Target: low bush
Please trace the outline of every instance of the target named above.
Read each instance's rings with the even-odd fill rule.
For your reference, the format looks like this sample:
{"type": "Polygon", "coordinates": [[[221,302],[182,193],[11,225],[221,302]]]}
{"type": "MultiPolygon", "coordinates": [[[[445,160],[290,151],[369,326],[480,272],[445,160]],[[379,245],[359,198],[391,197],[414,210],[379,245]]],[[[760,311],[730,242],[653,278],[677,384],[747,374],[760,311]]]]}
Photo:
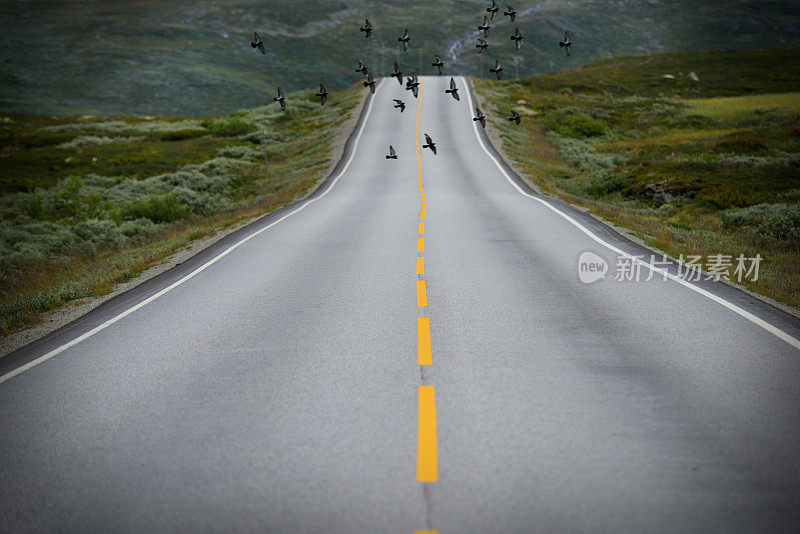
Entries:
{"type": "Polygon", "coordinates": [[[162,195],[152,195],[145,199],[135,200],[123,208],[122,212],[123,217],[131,219],[146,218],[156,223],[167,223],[188,217],[191,213],[191,209],[184,204],[180,203],[174,195],[170,194],[164,194],[162,195]]]}
{"type": "Polygon", "coordinates": [[[186,129],[180,130],[166,132],[159,135],[159,139],[163,141],[179,141],[199,137],[204,135],[207,133],[203,130],[197,129],[186,129]]]}
{"type": "Polygon", "coordinates": [[[254,129],[254,125],[242,119],[233,117],[235,118],[222,119],[211,122],[208,126],[208,131],[214,135],[220,137],[232,137],[246,134],[254,129]]]}
{"type": "Polygon", "coordinates": [[[128,143],[137,141],[141,139],[136,137],[112,137],[102,136],[82,135],[84,136],[79,136],[70,141],[58,145],[57,148],[76,148],[97,145],[104,145],[118,143],[128,143]]]}

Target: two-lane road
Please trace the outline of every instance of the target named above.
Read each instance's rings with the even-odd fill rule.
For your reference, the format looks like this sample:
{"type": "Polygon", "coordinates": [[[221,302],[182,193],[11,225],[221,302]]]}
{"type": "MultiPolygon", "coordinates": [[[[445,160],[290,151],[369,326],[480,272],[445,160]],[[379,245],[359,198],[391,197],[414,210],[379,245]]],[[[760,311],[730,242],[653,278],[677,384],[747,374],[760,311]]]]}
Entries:
{"type": "Polygon", "coordinates": [[[450,78],[424,77],[419,102],[392,79],[383,80],[367,108],[345,169],[310,200],[267,218],[199,258],[106,305],[64,329],[0,361],[0,531],[117,531],[400,532],[710,532],[794,531],[800,523],[800,354],[800,322],[726,285],[703,282],[697,290],[643,269],[641,281],[582,283],[578,276],[578,257],[590,250],[614,267],[618,255],[610,246],[631,254],[650,254],[561,202],[536,200],[498,165],[470,117],[472,98],[459,78],[460,103],[444,93],[450,78]],[[419,148],[427,131],[437,144],[438,156],[419,148]],[[394,97],[409,104],[403,115],[391,106],[394,97]],[[398,151],[398,161],[385,160],[389,143],[398,151]]]}

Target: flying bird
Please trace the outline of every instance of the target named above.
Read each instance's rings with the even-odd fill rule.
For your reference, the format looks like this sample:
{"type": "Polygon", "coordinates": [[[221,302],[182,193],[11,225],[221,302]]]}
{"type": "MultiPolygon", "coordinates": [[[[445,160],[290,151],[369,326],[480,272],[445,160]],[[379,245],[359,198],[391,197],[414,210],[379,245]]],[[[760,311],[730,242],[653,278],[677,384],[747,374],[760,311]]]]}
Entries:
{"type": "Polygon", "coordinates": [[[414,74],[412,78],[407,78],[405,90],[411,90],[415,98],[418,98],[419,90],[419,82],[416,74],[414,74]]]}
{"type": "Polygon", "coordinates": [[[485,10],[491,15],[491,19],[493,20],[494,16],[498,13],[499,9],[499,7],[495,1],[496,0],[492,0],[492,6],[491,6],[485,10]]]}
{"type": "Polygon", "coordinates": [[[479,50],[479,54],[481,54],[485,52],[489,45],[487,43],[484,39],[478,39],[478,44],[476,44],[476,48],[480,49],[479,50]]]}
{"type": "Polygon", "coordinates": [[[451,95],[456,101],[460,101],[460,97],[459,96],[457,87],[453,77],[451,77],[450,82],[450,89],[446,90],[445,92],[451,95]]]}
{"type": "Polygon", "coordinates": [[[514,9],[514,8],[509,5],[507,5],[507,10],[502,14],[505,16],[509,16],[510,18],[510,22],[514,22],[516,17],[517,13],[514,9]]]}
{"type": "Polygon", "coordinates": [[[397,155],[392,145],[389,145],[389,155],[386,155],[385,158],[388,159],[397,159],[397,155]]]}
{"type": "Polygon", "coordinates": [[[367,80],[363,82],[364,87],[369,87],[370,90],[372,94],[375,94],[375,83],[374,79],[371,74],[368,73],[366,74],[367,80]]]}
{"type": "Polygon", "coordinates": [[[398,83],[402,86],[403,84],[402,80],[403,76],[403,74],[400,70],[399,66],[395,61],[394,66],[394,73],[391,74],[391,76],[397,78],[398,83]]]}
{"type": "Polygon", "coordinates": [[[285,98],[279,86],[277,89],[277,96],[273,98],[273,101],[279,102],[279,103],[283,112],[286,108],[285,102],[285,98]]]}
{"type": "Polygon", "coordinates": [[[564,41],[559,42],[559,46],[562,48],[565,48],[567,56],[571,56],[571,47],[572,45],[568,32],[565,31],[564,41]]]}
{"type": "Polygon", "coordinates": [[[360,31],[365,33],[364,38],[369,38],[374,28],[371,24],[368,19],[365,19],[365,23],[364,27],[360,27],[360,31]]]}
{"type": "Polygon", "coordinates": [[[405,109],[406,105],[405,104],[402,100],[397,99],[393,99],[396,104],[392,107],[397,108],[399,108],[401,113],[403,113],[405,109]]]}
{"type": "Polygon", "coordinates": [[[403,35],[397,39],[397,41],[402,43],[403,47],[403,51],[405,52],[407,51],[410,39],[410,36],[408,32],[407,28],[406,28],[403,35]]]}
{"type": "Polygon", "coordinates": [[[483,127],[485,128],[485,116],[482,112],[479,107],[475,108],[476,113],[476,117],[472,119],[475,121],[480,122],[483,127]]]}
{"type": "Polygon", "coordinates": [[[488,24],[488,20],[486,16],[484,16],[484,19],[483,24],[478,26],[478,30],[482,30],[484,34],[485,35],[483,36],[488,38],[489,34],[489,30],[493,27],[488,24]]]}
{"type": "Polygon", "coordinates": [[[315,94],[316,97],[320,97],[321,99],[321,105],[325,106],[324,105],[327,99],[328,94],[329,94],[327,90],[324,85],[320,82],[320,89],[319,93],[315,94]]]}
{"type": "Polygon", "coordinates": [[[502,76],[502,72],[503,68],[499,60],[495,60],[495,67],[489,69],[490,73],[495,73],[498,80],[500,80],[502,76]]]}
{"type": "Polygon", "coordinates": [[[511,112],[511,116],[506,119],[510,122],[514,122],[518,125],[519,125],[521,120],[521,116],[516,111],[512,110],[511,112]]]}
{"type": "Polygon", "coordinates": [[[515,32],[510,38],[513,41],[515,41],[515,46],[516,50],[519,50],[521,45],[521,41],[524,37],[521,34],[518,27],[516,27],[515,32]]]}
{"type": "Polygon", "coordinates": [[[431,65],[438,68],[438,74],[441,75],[443,70],[444,64],[438,55],[435,55],[435,62],[431,65]]]}
{"type": "Polygon", "coordinates": [[[254,33],[254,37],[252,42],[251,43],[251,47],[255,49],[256,48],[263,54],[265,54],[265,49],[263,43],[263,41],[255,31],[254,33]]]}
{"type": "Polygon", "coordinates": [[[437,150],[435,144],[431,138],[426,132],[425,134],[426,144],[423,144],[422,148],[429,148],[435,155],[437,154],[437,150]]]}
{"type": "Polygon", "coordinates": [[[358,60],[358,68],[354,71],[356,72],[360,72],[365,76],[367,76],[368,72],[368,70],[361,60],[358,60]]]}

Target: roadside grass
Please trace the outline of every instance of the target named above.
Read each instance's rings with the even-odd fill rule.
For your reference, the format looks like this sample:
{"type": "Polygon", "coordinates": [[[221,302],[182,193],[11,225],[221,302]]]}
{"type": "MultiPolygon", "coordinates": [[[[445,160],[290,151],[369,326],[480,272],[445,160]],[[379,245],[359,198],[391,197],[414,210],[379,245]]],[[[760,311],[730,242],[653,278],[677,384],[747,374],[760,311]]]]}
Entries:
{"type": "Polygon", "coordinates": [[[487,100],[485,113],[501,136],[504,153],[540,188],[632,231],[646,242],[674,256],[701,255],[705,262],[711,254],[763,256],[757,281],[742,280],[743,286],[791,306],[800,306],[800,93],[788,92],[784,79],[800,71],[800,61],[780,51],[723,53],[728,65],[724,76],[703,76],[697,60],[717,53],[685,53],[609,60],[568,72],[505,82],[474,80],[476,92],[487,100]],[[658,80],[659,93],[653,91],[654,72],[664,72],[667,64],[674,73],[696,71],[703,85],[701,93],[718,97],[684,99],[691,91],[688,79],[669,93],[658,80]],[[519,128],[503,119],[512,108],[527,116],[519,128]],[[772,70],[781,63],[784,73],[772,70]]]}
{"type": "Polygon", "coordinates": [[[789,93],[754,95],[700,99],[689,99],[685,101],[693,113],[705,115],[718,120],[729,120],[734,121],[743,119],[757,110],[764,112],[772,110],[788,113],[800,113],[800,92],[789,93]]]}
{"type": "Polygon", "coordinates": [[[236,112],[220,118],[159,119],[135,117],[106,118],[0,115],[0,256],[0,332],[3,336],[40,320],[43,313],[80,299],[109,293],[116,283],[127,281],[189,243],[245,219],[269,212],[302,196],[321,178],[330,161],[331,143],[338,129],[351,115],[364,93],[359,87],[332,94],[325,107],[318,106],[311,91],[288,94],[285,114],[276,104],[236,112]],[[263,158],[265,142],[270,174],[265,175],[263,158]]]}

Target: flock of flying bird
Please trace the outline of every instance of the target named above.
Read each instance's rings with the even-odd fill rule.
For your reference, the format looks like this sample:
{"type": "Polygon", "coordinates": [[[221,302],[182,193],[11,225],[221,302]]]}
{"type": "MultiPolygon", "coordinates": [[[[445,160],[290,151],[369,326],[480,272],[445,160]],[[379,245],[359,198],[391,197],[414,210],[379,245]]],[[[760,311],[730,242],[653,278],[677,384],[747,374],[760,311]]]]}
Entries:
{"type": "MultiPolygon", "coordinates": [[[[492,0],[492,5],[485,10],[489,15],[484,15],[482,24],[478,25],[477,29],[483,32],[483,38],[478,38],[476,46],[479,54],[483,54],[489,46],[486,40],[492,28],[490,23],[499,12],[499,7],[495,0],[492,0]]],[[[365,64],[360,59],[354,72],[361,73],[364,77],[363,86],[370,89],[371,94],[375,93],[375,80],[365,64]]],[[[415,72],[410,78],[406,78],[405,89],[411,91],[414,97],[418,99],[420,82],[415,72]]],[[[408,50],[411,37],[406,27],[402,36],[397,38],[397,42],[402,45],[403,53],[408,50]]],[[[265,49],[262,38],[256,32],[250,46],[265,55],[265,49]]],[[[457,85],[451,76],[449,89],[444,90],[446,94],[450,94],[455,101],[460,101],[457,85]]],[[[567,57],[571,55],[572,44],[568,32],[565,31],[564,40],[559,42],[559,46],[565,49],[567,57]]],[[[520,50],[523,37],[518,26],[510,38],[514,43],[515,50],[520,50]]],[[[359,29],[365,38],[369,38],[375,29],[368,19],[365,19],[365,25],[359,29]]],[[[403,74],[398,63],[394,62],[394,71],[390,76],[397,79],[398,83],[403,87],[403,74]]],[[[500,80],[502,76],[503,67],[499,60],[495,60],[495,65],[488,70],[500,80]]],[[[476,106],[473,121],[478,122],[485,128],[486,118],[480,108],[476,106]]],[[[278,102],[282,110],[286,109],[285,97],[279,86],[273,101],[278,102]]],[[[432,66],[436,68],[439,75],[443,73],[445,65],[439,55],[435,55],[432,66]]],[[[319,92],[315,94],[325,106],[329,92],[321,82],[319,92]]],[[[436,146],[429,134],[424,133],[426,142],[422,147],[430,149],[433,153],[437,154],[436,146]]],[[[512,22],[516,21],[517,12],[508,4],[507,9],[502,13],[512,22]]],[[[519,125],[522,117],[512,109],[511,116],[506,119],[519,125]]],[[[402,100],[393,99],[395,103],[394,107],[404,112],[406,105],[402,100]]],[[[386,159],[398,159],[397,153],[391,144],[386,159]]]]}

